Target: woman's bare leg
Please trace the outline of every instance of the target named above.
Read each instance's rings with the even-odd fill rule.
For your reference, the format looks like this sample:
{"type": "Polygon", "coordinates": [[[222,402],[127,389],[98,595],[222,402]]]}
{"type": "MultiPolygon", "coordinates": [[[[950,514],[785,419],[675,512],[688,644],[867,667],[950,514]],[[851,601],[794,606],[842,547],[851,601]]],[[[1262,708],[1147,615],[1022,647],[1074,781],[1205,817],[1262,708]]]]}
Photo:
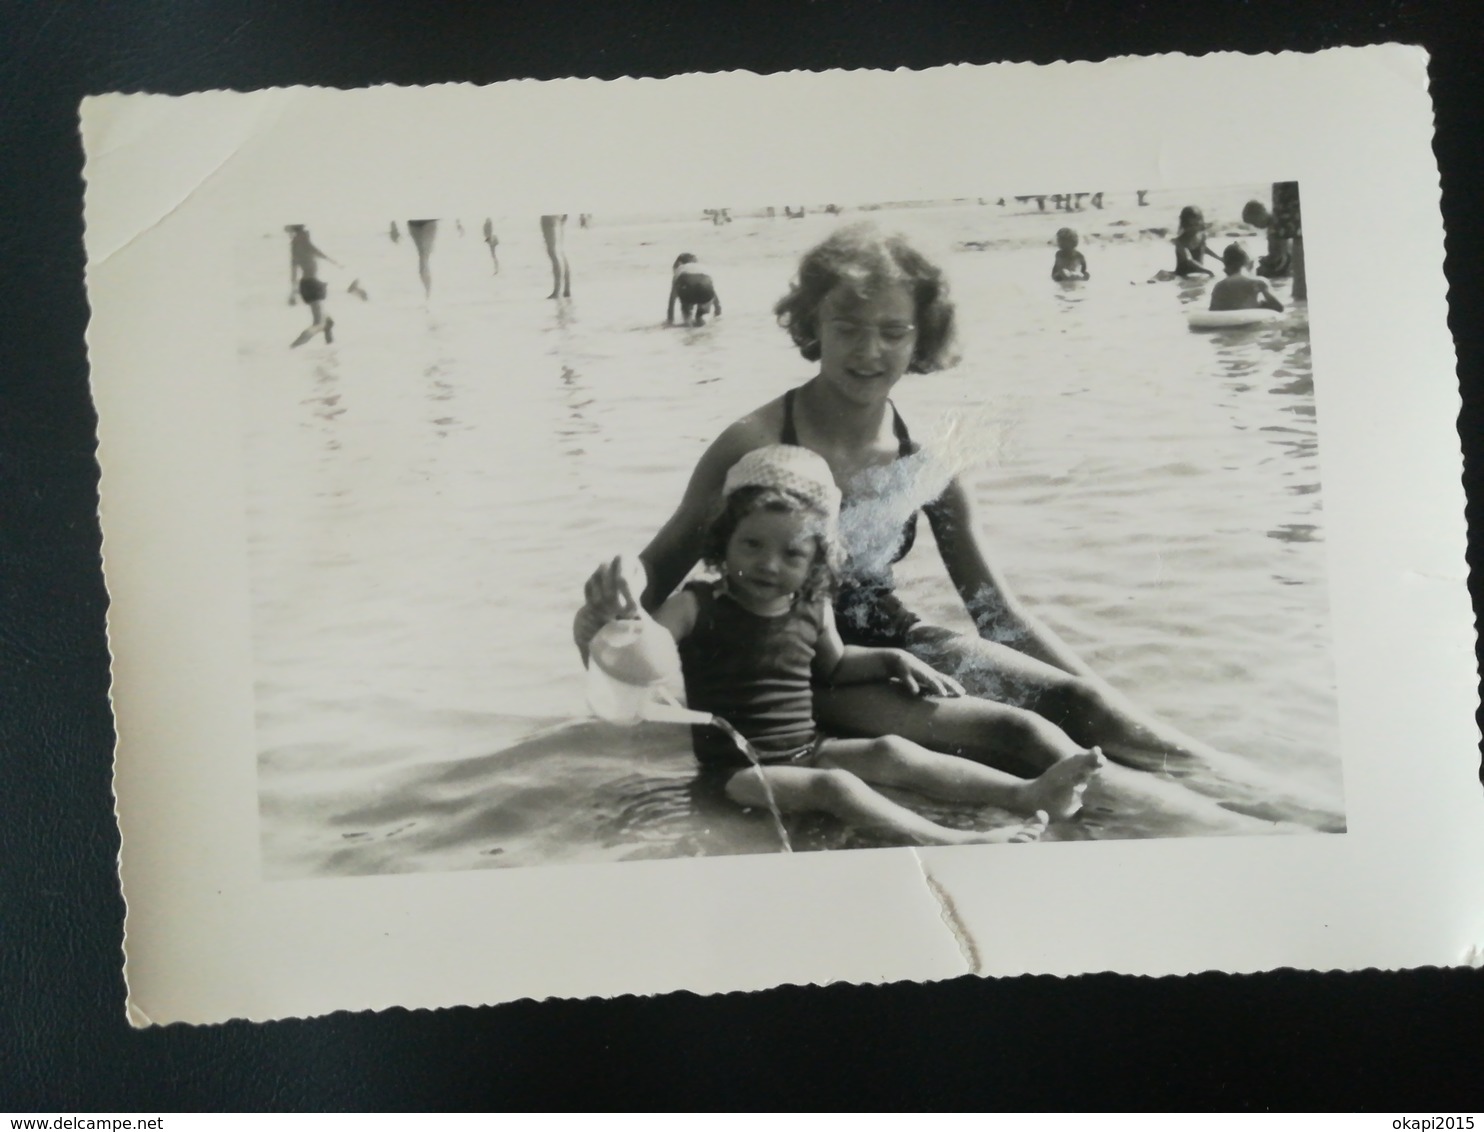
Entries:
{"type": "Polygon", "coordinates": [[[553,277],[553,292],[547,297],[553,299],[571,296],[570,270],[565,251],[565,224],[567,218],[565,214],[551,214],[540,216],[540,225],[547,253],[552,267],[553,277]]]}
{"type": "Polygon", "coordinates": [[[1099,677],[1075,675],[1037,660],[1003,644],[933,626],[918,625],[911,632],[909,646],[917,656],[962,682],[969,691],[995,700],[1022,706],[1056,724],[1079,746],[1100,746],[1112,759],[1145,768],[1164,766],[1166,759],[1198,758],[1213,762],[1227,762],[1229,757],[1142,709],[1099,677]]]}
{"type": "Polygon", "coordinates": [[[436,237],[437,220],[425,220],[416,222],[409,221],[408,228],[417,252],[419,264],[419,277],[425,291],[425,297],[430,297],[431,285],[430,259],[436,237]]]}
{"type": "Polygon", "coordinates": [[[765,774],[774,801],[782,813],[824,812],[855,828],[880,831],[925,845],[948,845],[1036,841],[1045,829],[1047,815],[1041,812],[1027,822],[988,831],[958,830],[942,826],[883,796],[856,775],[842,769],[781,766],[740,770],[729,779],[724,792],[743,807],[767,807],[769,790],[765,789],[762,778],[765,774]]]}

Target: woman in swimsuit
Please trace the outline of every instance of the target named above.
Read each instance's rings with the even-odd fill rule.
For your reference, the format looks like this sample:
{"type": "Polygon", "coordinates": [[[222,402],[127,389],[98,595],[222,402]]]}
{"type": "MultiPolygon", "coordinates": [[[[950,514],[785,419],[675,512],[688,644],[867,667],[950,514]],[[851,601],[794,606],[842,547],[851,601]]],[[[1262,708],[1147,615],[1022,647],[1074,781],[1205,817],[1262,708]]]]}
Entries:
{"type": "Polygon", "coordinates": [[[815,718],[833,734],[861,736],[900,735],[925,746],[1016,771],[1037,773],[1047,765],[1007,766],[1005,728],[1009,717],[991,701],[1013,702],[1059,725],[1082,747],[1101,746],[1110,757],[1144,766],[1207,749],[1136,709],[1013,598],[981,547],[968,494],[956,476],[935,471],[937,465],[915,444],[889,396],[907,372],[930,372],[954,364],[954,310],[942,271],[900,236],[886,236],[867,223],[844,227],[804,256],[796,282],[774,310],[806,360],[820,362],[814,378],[729,425],[700,458],[677,510],[640,555],[646,577],[636,577],[631,558],[602,564],[588,580],[580,620],[618,616],[638,602],[652,612],[677,588],[699,559],[704,530],[720,499],[727,470],[751,450],[778,443],[803,445],[824,457],[843,493],[840,530],[849,555],[834,610],[845,643],[907,649],[977,694],[954,698],[913,696],[896,685],[874,684],[815,689],[815,718]],[[926,515],[949,576],[979,630],[976,636],[922,623],[894,591],[891,566],[913,547],[920,511],[926,515]]]}

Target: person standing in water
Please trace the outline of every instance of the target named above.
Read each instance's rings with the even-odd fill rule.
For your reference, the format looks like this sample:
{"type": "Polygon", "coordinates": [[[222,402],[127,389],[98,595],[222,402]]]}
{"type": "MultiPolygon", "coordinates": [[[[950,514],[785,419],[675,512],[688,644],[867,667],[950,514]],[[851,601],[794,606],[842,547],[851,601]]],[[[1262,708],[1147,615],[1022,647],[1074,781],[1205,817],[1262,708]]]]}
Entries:
{"type": "Polygon", "coordinates": [[[417,251],[419,276],[425,291],[425,298],[431,295],[430,258],[436,237],[438,220],[434,219],[407,220],[407,229],[417,251]]]}
{"type": "Polygon", "coordinates": [[[547,253],[552,267],[554,289],[547,298],[571,298],[571,283],[570,270],[565,251],[565,226],[568,214],[547,214],[540,217],[540,226],[547,253]]]}
{"type": "Polygon", "coordinates": [[[483,238],[488,247],[492,259],[493,269],[493,274],[498,275],[500,270],[497,251],[499,240],[493,229],[492,220],[488,218],[483,223],[483,238]]]}

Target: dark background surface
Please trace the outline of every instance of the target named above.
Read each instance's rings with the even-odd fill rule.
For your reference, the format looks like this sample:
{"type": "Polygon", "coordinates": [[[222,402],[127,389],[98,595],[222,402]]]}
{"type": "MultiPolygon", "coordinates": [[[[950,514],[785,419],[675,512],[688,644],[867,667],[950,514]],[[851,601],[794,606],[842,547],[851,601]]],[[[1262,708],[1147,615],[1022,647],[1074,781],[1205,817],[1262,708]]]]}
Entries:
{"type": "Polygon", "coordinates": [[[0,766],[0,1110],[532,1108],[1315,1108],[1453,1111],[1484,1108],[1477,1035],[1484,1030],[1484,971],[1123,978],[960,980],[925,986],[790,988],[750,995],[509,1004],[492,1008],[334,1016],[312,1021],[131,1030],[124,1021],[106,645],[96,506],[95,421],[87,389],[78,100],[111,90],[174,93],[310,83],[337,87],[519,78],[661,76],[688,71],[922,67],[950,62],[1047,61],[1164,52],[1307,50],[1399,40],[1431,51],[1453,332],[1458,348],[1471,539],[1475,546],[1484,418],[1480,187],[1484,7],[1473,1],[1197,5],[1163,0],[751,5],[484,5],[270,0],[250,5],[179,0],[108,4],[0,1],[0,766]]]}

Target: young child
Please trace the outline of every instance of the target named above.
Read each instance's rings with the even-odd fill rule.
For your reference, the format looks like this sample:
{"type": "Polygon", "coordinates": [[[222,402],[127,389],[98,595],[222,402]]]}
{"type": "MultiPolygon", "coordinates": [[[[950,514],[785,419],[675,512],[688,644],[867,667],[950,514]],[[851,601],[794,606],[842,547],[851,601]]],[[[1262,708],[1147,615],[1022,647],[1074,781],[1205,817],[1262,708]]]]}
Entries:
{"type": "Polygon", "coordinates": [[[1211,290],[1210,311],[1242,310],[1265,308],[1280,312],[1284,310],[1283,304],[1278,300],[1265,280],[1246,274],[1246,268],[1251,265],[1250,255],[1238,244],[1232,243],[1224,251],[1222,257],[1227,276],[1215,284],[1211,290]]]}
{"type": "Polygon", "coordinates": [[[291,283],[290,306],[300,297],[309,306],[312,324],[291,343],[291,348],[300,346],[321,333],[327,343],[333,343],[334,320],[326,316],[323,305],[327,295],[327,285],[319,278],[317,261],[322,259],[337,266],[341,266],[312,243],[308,230],[304,225],[295,224],[286,226],[290,239],[291,283]]]}
{"type": "Polygon", "coordinates": [[[666,323],[673,324],[676,303],[680,303],[683,323],[687,325],[704,325],[706,315],[713,312],[719,318],[722,312],[720,301],[711,278],[700,265],[696,256],[690,253],[682,253],[674,262],[666,323]]]}
{"type": "Polygon", "coordinates": [[[1186,277],[1197,274],[1213,275],[1216,274],[1202,264],[1203,257],[1219,258],[1207,247],[1205,235],[1206,224],[1201,209],[1195,206],[1187,206],[1181,210],[1179,221],[1180,229],[1173,241],[1176,255],[1175,276],[1186,277]]]}
{"type": "Polygon", "coordinates": [[[1267,230],[1267,253],[1260,258],[1254,271],[1257,275],[1269,279],[1289,277],[1291,269],[1290,241],[1275,234],[1272,225],[1272,217],[1266,205],[1257,200],[1251,200],[1243,207],[1242,220],[1251,226],[1267,230]]]}
{"type": "Polygon", "coordinates": [[[545,214],[540,216],[540,227],[553,274],[553,289],[548,299],[571,298],[571,273],[565,250],[565,226],[568,214],[545,214]]]}
{"type": "Polygon", "coordinates": [[[1058,230],[1056,236],[1057,250],[1051,273],[1052,279],[1056,281],[1087,280],[1090,276],[1085,256],[1077,250],[1079,239],[1078,233],[1073,229],[1065,227],[1058,230]]]}
{"type": "MultiPolygon", "coordinates": [[[[729,470],[724,483],[722,509],[707,533],[703,559],[722,574],[719,581],[689,583],[664,603],[654,617],[678,642],[689,707],[724,718],[751,743],[761,766],[756,768],[725,732],[716,727],[693,727],[693,749],[704,773],[721,776],[727,796],[745,807],[764,806],[770,797],[782,812],[824,811],[850,825],[877,829],[927,845],[1023,841],[1039,838],[1049,817],[1067,818],[1080,808],[1083,790],[1105,761],[1099,749],[1082,750],[1049,723],[1026,742],[1045,743],[1058,761],[1032,781],[960,757],[933,751],[896,736],[865,739],[823,737],[814,720],[811,682],[848,683],[895,680],[910,695],[962,696],[959,684],[902,649],[844,646],[835,625],[830,597],[840,557],[836,524],[841,495],[823,458],[795,445],[772,445],[750,451],[729,470]],[[877,785],[901,788],[943,800],[1003,807],[1033,818],[1026,823],[990,831],[956,830],[935,823],[874,790],[877,785]]],[[[601,626],[578,621],[578,643],[582,650],[601,626]]]]}

